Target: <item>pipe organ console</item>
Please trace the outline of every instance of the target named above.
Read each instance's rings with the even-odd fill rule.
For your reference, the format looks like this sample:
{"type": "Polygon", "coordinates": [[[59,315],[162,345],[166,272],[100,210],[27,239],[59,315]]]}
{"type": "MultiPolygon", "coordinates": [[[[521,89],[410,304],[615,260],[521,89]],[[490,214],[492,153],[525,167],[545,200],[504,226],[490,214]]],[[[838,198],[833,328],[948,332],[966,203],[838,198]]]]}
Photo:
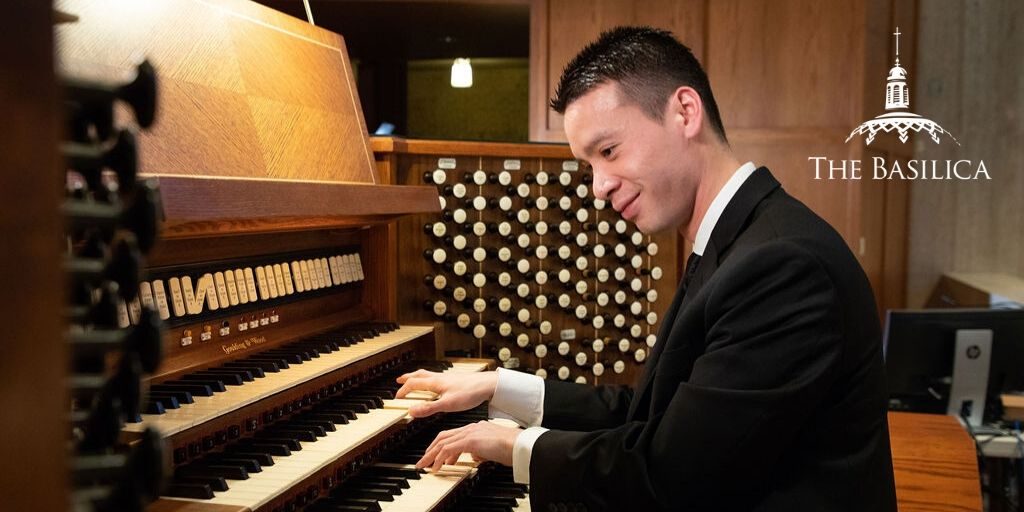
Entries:
{"type": "MultiPolygon", "coordinates": [[[[436,432],[483,419],[483,409],[411,421],[405,411],[428,393],[394,399],[396,375],[418,366],[445,372],[478,371],[495,364],[559,380],[625,384],[636,378],[679,277],[679,245],[675,237],[645,237],[590,194],[591,177],[563,146],[368,139],[342,37],[245,0],[55,0],[56,14],[44,3],[0,4],[22,22],[1,33],[0,62],[20,79],[4,81],[0,104],[13,108],[18,129],[5,132],[0,158],[14,183],[4,187],[5,301],[10,342],[0,363],[4,376],[0,446],[12,467],[0,474],[3,502],[12,509],[147,510],[151,512],[529,510],[528,488],[513,483],[510,469],[463,459],[435,474],[412,467],[436,432]],[[63,199],[49,170],[72,170],[63,199]],[[66,142],[54,151],[60,111],[66,142]],[[57,84],[64,97],[54,106],[57,84]]],[[[890,420],[900,505],[964,503],[964,510],[981,510],[973,446],[953,421],[895,413],[890,420]],[[924,445],[939,448],[940,454],[920,454],[924,445]]]]}
{"type": "MultiPolygon", "coordinates": [[[[137,55],[145,55],[160,78],[160,115],[150,131],[138,134],[140,177],[159,191],[160,241],[138,237],[150,252],[144,264],[127,270],[138,278],[117,296],[101,301],[111,323],[131,333],[161,322],[160,361],[143,381],[144,390],[117,436],[120,442],[166,452],[170,469],[149,511],[433,510],[495,500],[527,508],[525,490],[502,471],[465,460],[436,475],[414,470],[412,457],[438,430],[480,419],[481,411],[412,421],[406,412],[413,403],[434,398],[427,393],[395,400],[396,376],[419,367],[448,372],[480,371],[494,364],[485,359],[448,358],[431,322],[399,315],[399,218],[439,211],[436,188],[398,185],[375,169],[342,37],[260,6],[239,0],[159,0],[142,3],[95,0],[58,1],[58,8],[79,18],[55,31],[61,72],[107,81],[124,73],[137,55]]],[[[115,154],[133,141],[116,139],[107,155],[72,148],[73,159],[126,176],[135,174],[115,154]]],[[[119,106],[103,113],[119,123],[142,124],[148,120],[119,106]]],[[[149,218],[127,208],[115,217],[129,224],[149,218]]]]}

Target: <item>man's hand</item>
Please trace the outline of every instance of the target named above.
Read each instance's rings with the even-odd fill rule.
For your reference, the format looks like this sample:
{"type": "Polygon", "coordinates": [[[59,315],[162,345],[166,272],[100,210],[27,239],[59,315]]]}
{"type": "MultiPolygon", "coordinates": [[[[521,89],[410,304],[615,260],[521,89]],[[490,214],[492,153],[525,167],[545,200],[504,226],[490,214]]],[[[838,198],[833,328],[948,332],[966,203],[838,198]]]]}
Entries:
{"type": "Polygon", "coordinates": [[[522,431],[518,428],[503,426],[487,421],[481,421],[458,428],[441,432],[427,449],[424,455],[416,464],[417,468],[431,467],[434,472],[439,471],[444,464],[454,464],[462,453],[469,453],[476,461],[493,461],[508,466],[512,466],[512,456],[515,440],[522,431]]]}
{"type": "Polygon", "coordinates": [[[411,407],[408,413],[415,418],[424,417],[440,412],[453,412],[471,409],[492,398],[497,384],[497,372],[493,371],[474,373],[460,373],[444,374],[421,370],[400,376],[396,381],[403,385],[396,394],[396,398],[403,398],[410,392],[416,390],[424,390],[433,392],[439,395],[438,399],[411,407]]]}

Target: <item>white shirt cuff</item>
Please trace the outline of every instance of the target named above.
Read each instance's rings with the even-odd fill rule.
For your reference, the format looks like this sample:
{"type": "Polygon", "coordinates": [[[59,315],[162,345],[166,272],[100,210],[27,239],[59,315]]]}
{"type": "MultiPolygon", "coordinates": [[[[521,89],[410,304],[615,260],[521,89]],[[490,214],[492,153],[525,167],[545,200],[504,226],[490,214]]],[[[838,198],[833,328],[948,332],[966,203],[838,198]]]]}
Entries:
{"type": "Polygon", "coordinates": [[[534,427],[540,425],[543,419],[544,387],[544,381],[540,376],[499,368],[496,388],[489,405],[489,416],[509,419],[516,422],[525,427],[534,427]]]}
{"type": "Polygon", "coordinates": [[[549,430],[542,427],[531,427],[526,429],[518,435],[514,444],[512,461],[514,482],[520,484],[529,484],[530,476],[530,466],[533,447],[539,437],[549,430]]]}

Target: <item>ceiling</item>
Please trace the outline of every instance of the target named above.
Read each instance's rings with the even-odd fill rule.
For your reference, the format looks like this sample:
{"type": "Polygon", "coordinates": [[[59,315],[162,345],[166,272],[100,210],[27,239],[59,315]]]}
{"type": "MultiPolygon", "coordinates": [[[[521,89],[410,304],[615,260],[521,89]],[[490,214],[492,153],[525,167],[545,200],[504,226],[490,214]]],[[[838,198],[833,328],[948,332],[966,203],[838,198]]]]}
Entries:
{"type": "MultiPolygon", "coordinates": [[[[529,54],[529,4],[483,2],[479,3],[375,0],[309,0],[316,25],[340,34],[345,38],[351,59],[364,61],[391,60],[449,59],[457,57],[486,58],[526,58],[529,54]]],[[[302,0],[257,0],[262,4],[304,20],[306,16],[302,0]]]]}

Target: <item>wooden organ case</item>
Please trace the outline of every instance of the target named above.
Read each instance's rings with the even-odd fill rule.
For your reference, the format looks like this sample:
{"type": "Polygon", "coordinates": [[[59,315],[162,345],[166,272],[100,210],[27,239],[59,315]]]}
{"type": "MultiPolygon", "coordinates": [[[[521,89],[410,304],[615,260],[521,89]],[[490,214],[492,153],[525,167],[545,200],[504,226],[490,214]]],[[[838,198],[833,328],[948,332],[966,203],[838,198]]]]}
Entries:
{"type": "MultiPolygon", "coordinates": [[[[126,425],[123,436],[129,440],[149,426],[159,429],[173,458],[173,477],[152,510],[277,511],[351,506],[353,510],[403,509],[411,502],[420,511],[447,505],[470,471],[435,476],[409,470],[406,449],[440,428],[478,418],[474,413],[410,422],[406,408],[424,396],[393,400],[394,378],[402,372],[423,366],[440,371],[479,371],[487,366],[483,361],[435,362],[439,352],[431,326],[397,324],[398,254],[395,219],[406,214],[438,211],[437,192],[431,187],[386,185],[375,168],[343,38],[263,7],[239,0],[68,0],[55,3],[60,10],[78,16],[78,22],[56,28],[57,59],[63,72],[97,80],[117,79],[144,55],[152,63],[160,80],[157,123],[141,137],[141,171],[160,191],[163,217],[161,239],[148,258],[138,297],[119,305],[123,326],[136,323],[143,308],[155,310],[163,321],[164,362],[149,380],[143,414],[126,425]]],[[[472,470],[474,481],[488,470],[472,470]]]]}

